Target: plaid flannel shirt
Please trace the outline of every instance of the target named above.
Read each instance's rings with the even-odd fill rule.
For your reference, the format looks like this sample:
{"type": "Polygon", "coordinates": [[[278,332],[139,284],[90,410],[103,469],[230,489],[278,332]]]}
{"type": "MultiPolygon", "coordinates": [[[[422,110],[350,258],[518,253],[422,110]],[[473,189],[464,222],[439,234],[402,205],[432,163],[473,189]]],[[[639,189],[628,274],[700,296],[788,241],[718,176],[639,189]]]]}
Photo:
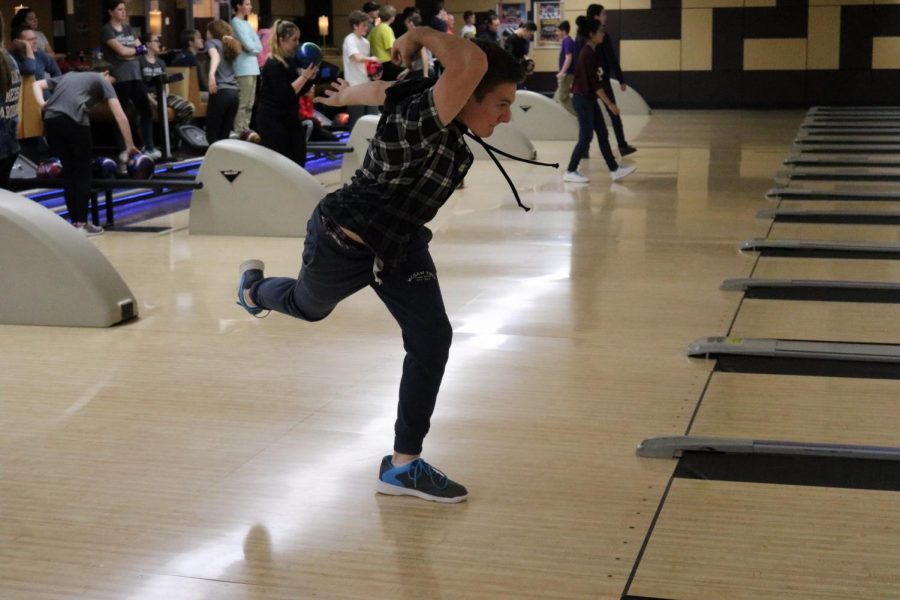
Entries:
{"type": "Polygon", "coordinates": [[[370,144],[362,165],[349,184],[325,197],[321,204],[322,211],[333,222],[358,234],[387,266],[404,261],[407,246],[416,231],[430,221],[463,179],[474,159],[463,137],[466,127],[455,121],[446,126],[440,121],[434,102],[433,88],[434,80],[415,80],[396,84],[388,89],[386,101],[375,135],[370,144]]]}

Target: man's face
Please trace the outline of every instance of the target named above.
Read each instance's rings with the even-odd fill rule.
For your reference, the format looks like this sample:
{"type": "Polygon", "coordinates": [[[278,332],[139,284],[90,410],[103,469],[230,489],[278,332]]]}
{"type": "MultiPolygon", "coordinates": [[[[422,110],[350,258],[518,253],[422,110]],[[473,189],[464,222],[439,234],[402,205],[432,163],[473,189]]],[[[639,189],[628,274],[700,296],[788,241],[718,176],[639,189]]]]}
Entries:
{"type": "Polygon", "coordinates": [[[488,30],[492,32],[496,32],[498,30],[500,22],[498,17],[494,19],[490,20],[488,24],[488,30]]]}
{"type": "Polygon", "coordinates": [[[192,48],[196,51],[201,51],[204,47],[204,41],[201,35],[198,32],[194,37],[192,44],[192,48]]]}
{"type": "Polygon", "coordinates": [[[369,22],[363,22],[353,26],[353,32],[358,36],[365,37],[368,31],[369,27],[369,22]]]}
{"type": "Polygon", "coordinates": [[[458,116],[459,120],[465,124],[471,131],[480,137],[486,138],[493,134],[494,130],[499,124],[509,122],[511,118],[511,106],[515,99],[516,87],[515,83],[501,83],[485,95],[481,101],[477,101],[474,96],[471,97],[458,116]]]}
{"type": "Polygon", "coordinates": [[[33,51],[37,51],[37,38],[36,34],[34,30],[27,29],[22,31],[18,39],[22,42],[30,45],[33,51]]]}

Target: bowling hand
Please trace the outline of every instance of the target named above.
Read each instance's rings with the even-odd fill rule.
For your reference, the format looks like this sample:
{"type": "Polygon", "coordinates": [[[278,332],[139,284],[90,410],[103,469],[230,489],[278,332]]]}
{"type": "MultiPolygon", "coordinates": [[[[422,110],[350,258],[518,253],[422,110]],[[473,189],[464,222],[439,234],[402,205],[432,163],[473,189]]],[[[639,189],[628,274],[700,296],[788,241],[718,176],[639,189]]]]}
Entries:
{"type": "Polygon", "coordinates": [[[613,114],[618,116],[620,114],[620,110],[618,106],[614,103],[610,103],[606,106],[608,106],[609,112],[613,114]]]}
{"type": "Polygon", "coordinates": [[[135,155],[140,154],[140,150],[136,147],[133,145],[129,146],[126,150],[127,152],[127,156],[130,158],[135,155]]]}
{"type": "Polygon", "coordinates": [[[318,67],[314,64],[311,64],[305,68],[301,70],[300,75],[304,77],[306,82],[310,82],[314,80],[318,71],[318,67]]]}
{"type": "Polygon", "coordinates": [[[405,66],[410,64],[422,46],[413,40],[408,33],[403,35],[395,41],[391,51],[391,61],[398,65],[405,66]]]}
{"type": "Polygon", "coordinates": [[[345,104],[342,100],[342,93],[350,87],[346,80],[339,78],[336,81],[332,82],[332,89],[325,89],[325,97],[316,97],[313,101],[330,106],[344,106],[345,104]]]}

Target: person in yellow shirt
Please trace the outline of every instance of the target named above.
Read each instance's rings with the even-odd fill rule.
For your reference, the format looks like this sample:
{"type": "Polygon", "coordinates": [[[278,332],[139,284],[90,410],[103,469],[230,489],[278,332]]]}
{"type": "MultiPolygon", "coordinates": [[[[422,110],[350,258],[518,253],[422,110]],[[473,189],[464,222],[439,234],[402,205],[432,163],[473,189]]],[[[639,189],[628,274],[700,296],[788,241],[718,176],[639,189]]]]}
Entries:
{"type": "Polygon", "coordinates": [[[381,79],[387,81],[394,81],[402,69],[391,61],[391,50],[395,41],[395,35],[391,25],[396,16],[396,8],[388,3],[378,9],[379,24],[373,27],[368,34],[368,38],[372,55],[381,61],[383,70],[381,79]]]}

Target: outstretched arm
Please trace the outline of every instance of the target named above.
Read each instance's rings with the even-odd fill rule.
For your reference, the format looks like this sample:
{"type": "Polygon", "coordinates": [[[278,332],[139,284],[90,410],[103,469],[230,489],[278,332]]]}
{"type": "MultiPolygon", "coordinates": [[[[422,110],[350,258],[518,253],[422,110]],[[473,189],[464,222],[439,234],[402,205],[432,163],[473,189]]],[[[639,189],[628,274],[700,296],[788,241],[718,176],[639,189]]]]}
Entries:
{"type": "Polygon", "coordinates": [[[107,102],[125,142],[127,151],[129,155],[139,152],[134,144],[129,123],[118,99],[116,98],[109,98],[107,102]]]}
{"type": "Polygon", "coordinates": [[[395,81],[385,82],[380,80],[368,82],[352,86],[343,79],[339,79],[332,83],[332,89],[325,90],[325,97],[316,97],[314,101],[318,103],[330,106],[351,106],[356,105],[379,106],[384,104],[387,89],[396,83],[395,81]]]}

